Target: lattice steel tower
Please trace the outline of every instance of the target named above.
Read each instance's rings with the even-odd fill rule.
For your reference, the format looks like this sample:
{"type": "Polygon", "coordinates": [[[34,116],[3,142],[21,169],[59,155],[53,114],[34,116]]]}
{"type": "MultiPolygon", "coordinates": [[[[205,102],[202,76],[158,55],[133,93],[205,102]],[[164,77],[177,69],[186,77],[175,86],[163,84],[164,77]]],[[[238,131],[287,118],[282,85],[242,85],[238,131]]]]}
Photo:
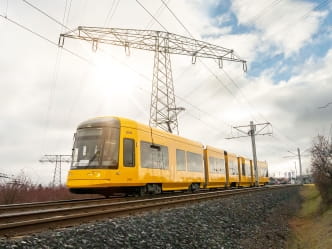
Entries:
{"type": "Polygon", "coordinates": [[[59,42],[59,46],[63,47],[65,37],[92,42],[92,49],[96,51],[99,43],[103,43],[125,47],[126,52],[129,52],[131,48],[146,50],[155,52],[154,59],[153,79],[150,110],[150,118],[149,125],[158,127],[166,131],[178,133],[178,112],[185,109],[176,107],[171,65],[170,54],[188,55],[192,57],[192,63],[195,63],[197,57],[211,58],[217,60],[220,67],[223,65],[223,60],[239,62],[243,63],[243,68],[246,72],[246,61],[241,59],[234,54],[233,50],[225,48],[191,38],[161,31],[129,29],[89,27],[81,27],[60,35],[59,42]]]}

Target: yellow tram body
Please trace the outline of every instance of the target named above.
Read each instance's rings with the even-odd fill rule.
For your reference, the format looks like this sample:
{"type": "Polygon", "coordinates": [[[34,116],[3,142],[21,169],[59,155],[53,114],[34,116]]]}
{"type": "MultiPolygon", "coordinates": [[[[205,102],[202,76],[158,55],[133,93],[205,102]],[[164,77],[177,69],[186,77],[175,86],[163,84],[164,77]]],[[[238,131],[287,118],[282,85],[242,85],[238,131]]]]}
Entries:
{"type": "Polygon", "coordinates": [[[269,180],[268,173],[268,166],[266,161],[257,161],[258,172],[259,178],[259,182],[258,180],[260,186],[264,186],[264,185],[268,184],[269,180]]]}
{"type": "MultiPolygon", "coordinates": [[[[204,148],[203,144],[141,124],[125,118],[107,116],[94,118],[81,123],[76,130],[72,158],[72,163],[67,180],[67,187],[74,193],[96,193],[106,195],[125,192],[152,193],[159,193],[163,191],[186,190],[196,190],[202,188],[223,188],[244,186],[248,187],[253,186],[255,180],[253,166],[250,160],[211,146],[204,148]]],[[[268,182],[266,162],[258,162],[259,176],[259,185],[264,185],[268,182]]]]}
{"type": "Polygon", "coordinates": [[[254,186],[254,181],[253,170],[252,161],[249,159],[242,157],[238,157],[238,162],[240,170],[240,183],[239,185],[243,187],[250,187],[254,186]]]}
{"type": "Polygon", "coordinates": [[[229,187],[238,187],[240,182],[239,174],[240,170],[238,163],[237,157],[235,154],[226,152],[225,156],[226,158],[226,167],[228,170],[228,181],[229,187]]]}
{"type": "MultiPolygon", "coordinates": [[[[104,165],[97,165],[80,168],[75,151],[78,153],[87,149],[83,146],[73,149],[73,163],[78,163],[78,167],[72,167],[68,175],[67,186],[72,192],[77,193],[91,191],[91,193],[98,192],[98,188],[110,188],[104,190],[111,192],[115,191],[132,190],[131,187],[137,188],[149,185],[149,191],[154,192],[159,186],[161,191],[174,190],[182,190],[192,188],[202,188],[204,183],[203,145],[199,143],[156,129],[143,125],[131,120],[117,117],[100,117],[83,122],[78,128],[78,132],[85,130],[94,129],[110,128],[118,131],[117,148],[112,148],[118,151],[118,161],[116,167],[104,167],[104,165]],[[127,155],[124,149],[132,147],[131,155],[127,155]],[[182,160],[177,163],[176,160],[180,158],[182,154],[182,160]]],[[[86,164],[91,164],[83,159],[86,164]]]]}
{"type": "Polygon", "coordinates": [[[207,146],[204,151],[205,173],[205,187],[208,188],[227,188],[228,186],[228,169],[226,166],[226,160],[225,151],[215,148],[211,146],[207,146]]]}

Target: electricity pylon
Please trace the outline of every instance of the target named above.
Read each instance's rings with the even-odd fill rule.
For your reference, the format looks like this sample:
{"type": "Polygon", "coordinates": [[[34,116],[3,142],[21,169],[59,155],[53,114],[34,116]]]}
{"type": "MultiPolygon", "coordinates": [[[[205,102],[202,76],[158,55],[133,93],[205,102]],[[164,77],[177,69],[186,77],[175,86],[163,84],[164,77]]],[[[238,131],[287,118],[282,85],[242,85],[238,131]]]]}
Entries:
{"type": "Polygon", "coordinates": [[[103,43],[118,46],[123,46],[127,54],[130,54],[130,48],[145,50],[154,52],[154,64],[149,124],[169,132],[176,132],[178,135],[178,121],[177,119],[178,113],[185,109],[176,107],[171,65],[170,54],[186,55],[192,57],[192,63],[195,63],[197,57],[215,59],[218,61],[219,67],[223,67],[223,61],[242,62],[244,71],[247,69],[246,62],[235,55],[233,50],[191,38],[167,32],[150,30],[125,29],[113,28],[89,27],[78,26],[80,27],[66,33],[60,34],[59,43],[60,48],[64,46],[64,38],[70,38],[84,40],[92,43],[92,50],[97,51],[99,43],[103,43]]]}
{"type": "Polygon", "coordinates": [[[52,186],[54,187],[56,183],[56,178],[58,178],[59,186],[61,186],[61,163],[63,162],[70,163],[71,161],[71,155],[45,155],[38,161],[42,163],[46,162],[51,163],[55,163],[55,166],[53,176],[52,186]]]}
{"type": "Polygon", "coordinates": [[[231,139],[250,136],[251,138],[252,146],[253,158],[255,174],[255,186],[259,186],[259,179],[257,163],[256,144],[255,140],[255,136],[260,135],[272,135],[271,131],[264,132],[265,128],[271,127],[271,125],[268,121],[267,123],[254,124],[253,121],[250,121],[250,125],[231,127],[234,129],[238,131],[240,133],[236,136],[233,136],[225,139],[231,139]],[[257,127],[261,127],[258,130],[257,127]]]}

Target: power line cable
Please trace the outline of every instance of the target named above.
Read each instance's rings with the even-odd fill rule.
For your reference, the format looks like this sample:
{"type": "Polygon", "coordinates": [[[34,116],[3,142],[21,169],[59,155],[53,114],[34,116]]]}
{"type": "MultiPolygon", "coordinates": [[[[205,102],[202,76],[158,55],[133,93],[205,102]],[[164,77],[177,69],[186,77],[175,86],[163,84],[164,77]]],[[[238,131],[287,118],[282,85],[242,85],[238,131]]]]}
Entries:
{"type": "Polygon", "coordinates": [[[5,16],[7,16],[8,12],[9,0],[6,1],[5,12],[5,16]]]}
{"type": "MultiPolygon", "coordinates": [[[[289,28],[290,27],[294,27],[294,24],[296,24],[302,20],[303,19],[304,19],[311,15],[309,14],[315,10],[317,10],[321,9],[326,6],[329,2],[329,0],[323,0],[317,5],[312,8],[307,12],[299,18],[294,22],[290,22],[282,28],[279,29],[275,32],[273,33],[279,33],[284,30],[289,28]]],[[[295,145],[295,149],[297,147],[294,141],[286,135],[281,132],[280,131],[280,135],[284,136],[286,138],[295,145]]],[[[279,129],[277,129],[278,131],[279,133],[279,129]]]]}
{"type": "Polygon", "coordinates": [[[150,12],[137,0],[135,1],[151,16],[164,30],[168,32],[166,28],[150,13],[152,12],[150,12]]]}
{"type": "MultiPolygon", "coordinates": [[[[211,114],[203,110],[192,104],[184,98],[177,95],[175,95],[177,99],[178,99],[183,102],[195,109],[199,112],[207,116],[209,116],[212,118],[216,119],[221,122],[224,123],[225,126],[230,127],[232,125],[225,123],[226,122],[215,117],[211,114]]],[[[111,57],[118,62],[122,64],[137,74],[142,78],[146,80],[147,82],[151,82],[152,80],[151,78],[145,75],[134,68],[130,66],[126,63],[117,58],[113,55],[111,55],[105,51],[104,51],[101,49],[106,55],[111,57]]],[[[143,91],[151,93],[150,92],[150,91],[139,86],[138,88],[143,91]]],[[[201,120],[200,119],[196,117],[197,120],[201,120]]],[[[193,116],[195,115],[189,114],[193,116]]],[[[211,125],[210,126],[211,128],[211,125]]]]}
{"type": "MultiPolygon", "coordinates": [[[[135,1],[151,16],[164,30],[164,31],[168,32],[167,28],[161,24],[157,18],[149,11],[137,0],[135,1]]],[[[163,4],[166,5],[166,7],[168,7],[165,3],[164,1],[163,4]]],[[[209,68],[206,66],[205,64],[206,68],[209,68]]],[[[216,74],[215,76],[217,77],[216,74]]]]}
{"type": "MultiPolygon", "coordinates": [[[[58,79],[61,63],[62,55],[62,51],[59,46],[57,49],[57,53],[53,72],[53,76],[51,82],[49,98],[49,102],[47,110],[45,125],[45,129],[42,143],[42,148],[46,149],[45,143],[48,132],[48,131],[50,124],[50,115],[51,111],[53,108],[53,103],[55,98],[55,94],[57,86],[58,79]]],[[[62,19],[62,24],[67,23],[70,9],[70,6],[67,12],[68,0],[66,0],[64,11],[62,19]],[[66,13],[68,13],[67,17],[66,13]]],[[[28,2],[23,0],[26,3],[31,7],[35,7],[33,5],[28,2]]],[[[65,25],[61,25],[61,33],[63,30],[65,25]]],[[[45,12],[42,13],[46,15],[50,18],[50,16],[45,12]]],[[[39,8],[38,11],[42,11],[39,8]]],[[[71,5],[71,0],[70,1],[70,5],[71,5]]],[[[54,18],[51,19],[54,20],[54,18]]]]}
{"type": "MultiPolygon", "coordinates": [[[[157,11],[156,11],[154,15],[156,18],[161,15],[165,8],[166,7],[162,4],[161,4],[157,11]]],[[[152,25],[154,24],[155,20],[154,18],[151,18],[145,29],[151,29],[152,25]]],[[[171,1],[169,0],[166,2],[168,3],[171,1]]]]}
{"type": "MultiPolygon", "coordinates": [[[[179,23],[190,36],[194,39],[195,39],[191,32],[188,29],[183,23],[169,7],[165,2],[166,1],[162,0],[161,1],[169,11],[172,15],[179,23]]],[[[204,62],[200,59],[199,60],[204,66],[223,86],[236,100],[237,98],[233,93],[221,80],[204,62]]],[[[246,97],[242,94],[241,89],[231,77],[223,70],[226,74],[226,75],[231,82],[232,83],[239,89],[239,91],[244,98],[246,97]]],[[[249,111],[250,115],[253,116],[250,110],[249,111]]],[[[254,119],[256,122],[255,118],[254,119]]]]}
{"type": "MultiPolygon", "coordinates": [[[[225,126],[230,127],[232,127],[231,126],[223,121],[218,119],[211,114],[203,110],[192,104],[184,98],[177,95],[175,95],[179,100],[185,103],[189,106],[196,110],[200,113],[210,117],[214,119],[216,119],[223,123],[224,123],[225,126]]],[[[111,57],[115,60],[121,64],[125,66],[137,74],[142,78],[148,82],[151,82],[152,79],[144,74],[140,72],[134,68],[130,66],[126,63],[115,57],[110,55],[105,51],[104,52],[105,54],[111,57]]],[[[203,120],[193,114],[188,112],[190,116],[191,116],[196,119],[203,122],[204,123],[208,124],[209,128],[216,130],[217,128],[211,124],[210,124],[205,121],[201,121],[203,120]]],[[[150,90],[143,88],[145,87],[139,86],[138,85],[138,89],[145,92],[149,94],[151,94],[150,90]]],[[[147,115],[148,116],[149,116],[148,112],[147,115]]]]}
{"type": "MultiPolygon", "coordinates": [[[[164,30],[164,31],[168,32],[167,28],[159,22],[159,20],[150,12],[137,0],[136,1],[152,18],[152,19],[156,21],[164,30]]],[[[184,99],[176,95],[175,96],[184,102],[194,107],[195,106],[191,104],[184,99]]],[[[201,112],[206,114],[210,116],[212,115],[210,114],[205,112],[198,108],[195,109],[197,109],[201,112]]],[[[167,5],[164,1],[162,1],[165,6],[169,9],[167,5]]],[[[211,69],[204,64],[207,69],[209,70],[211,69]]],[[[226,87],[228,86],[224,86],[229,92],[230,90],[226,87]]],[[[218,76],[214,74],[215,77],[218,78],[218,76]]],[[[200,120],[199,117],[198,120],[200,120]]],[[[224,120],[223,123],[225,123],[224,120]]],[[[183,23],[182,25],[184,26],[183,23]]],[[[190,34],[189,30],[188,31],[190,34]]],[[[192,36],[191,33],[190,35],[192,36]]],[[[227,125],[229,125],[228,123],[227,125]]]]}
{"type": "Polygon", "coordinates": [[[106,19],[105,19],[103,27],[106,27],[108,19],[109,19],[109,17],[111,14],[116,2],[116,0],[113,0],[109,10],[107,14],[106,19]]]}
{"type": "MultiPolygon", "coordinates": [[[[147,10],[138,0],[135,1],[152,17],[164,30],[164,31],[168,32],[167,28],[161,24],[158,20],[158,19],[155,18],[153,14],[152,16],[152,13],[147,10]]],[[[169,9],[167,5],[164,1],[162,1],[165,6],[169,9]]],[[[209,72],[212,72],[217,79],[218,79],[218,76],[216,75],[211,71],[209,72]]],[[[228,86],[223,86],[226,87],[227,90],[231,92],[227,87],[228,86]]],[[[204,64],[209,71],[210,69],[211,68],[209,68],[204,64]]],[[[183,27],[186,27],[183,25],[182,23],[183,27]]],[[[189,30],[188,31],[190,34],[189,30]]],[[[192,36],[191,33],[190,35],[192,36]]],[[[182,100],[184,100],[183,98],[182,100]]]]}
{"type": "MultiPolygon", "coordinates": [[[[313,10],[317,10],[322,8],[330,1],[328,0],[324,0],[314,7],[309,11],[299,18],[297,22],[293,22],[295,23],[299,22],[302,19],[308,17],[313,10]]],[[[258,19],[260,18],[268,12],[266,12],[261,15],[259,13],[269,8],[273,5],[274,6],[280,3],[282,1],[278,1],[278,0],[273,2],[267,6],[255,16],[253,21],[258,19]]],[[[275,128],[278,134],[281,136],[282,136],[295,145],[295,149],[297,147],[294,141],[286,135],[281,132],[276,126],[275,128]]],[[[286,29],[290,27],[293,27],[293,25],[289,25],[292,23],[288,23],[284,28],[278,30],[278,34],[280,31],[281,30],[286,29]]],[[[259,116],[260,115],[265,121],[266,119],[262,114],[258,112],[259,116]]],[[[248,104],[250,104],[249,101],[248,104]]],[[[226,71],[225,73],[227,74],[226,71]]],[[[293,147],[292,145],[291,147],[293,147]]]]}
{"type": "MultiPolygon", "coordinates": [[[[204,62],[198,58],[199,60],[210,73],[219,81],[230,94],[234,97],[235,97],[232,92],[221,80],[204,62]]],[[[136,0],[143,9],[164,29],[164,31],[168,32],[168,31],[153,15],[137,0],[136,0]]],[[[187,30],[180,20],[182,26],[187,30]]],[[[163,1],[162,1],[166,6],[169,9],[165,2],[163,1]]],[[[188,31],[192,38],[194,38],[193,37],[189,31],[188,29],[188,31]]],[[[172,13],[174,14],[173,11],[172,13]]]]}
{"type": "MultiPolygon", "coordinates": [[[[61,32],[59,33],[63,33],[64,29],[68,29],[66,27],[66,25],[68,25],[70,13],[71,10],[72,0],[66,0],[66,2],[62,19],[61,32]]],[[[60,47],[58,47],[58,53],[59,57],[56,58],[57,68],[55,68],[54,74],[54,76],[55,74],[52,88],[54,92],[56,91],[57,83],[60,69],[62,56],[62,51],[60,47]]],[[[60,137],[58,137],[55,143],[56,147],[58,147],[58,142],[59,144],[60,137]]],[[[50,102],[54,101],[54,97],[53,95],[51,99],[50,97],[50,102]]]]}
{"type": "MultiPolygon", "coordinates": [[[[30,6],[49,18],[61,26],[67,29],[71,29],[65,25],[54,18],[48,14],[44,11],[25,0],[22,0],[25,2],[29,4],[30,6]]],[[[196,109],[202,113],[203,113],[212,117],[213,117],[211,114],[207,113],[196,107],[184,99],[178,96],[176,96],[184,102],[188,104],[196,109]]],[[[52,41],[29,29],[27,30],[29,31],[40,37],[40,38],[45,39],[52,44],[58,46],[58,44],[57,44],[52,41]]],[[[79,58],[80,58],[92,65],[95,66],[95,64],[83,57],[79,56],[79,58]]],[[[76,54],[69,50],[65,48],[61,48],[64,49],[66,51],[71,53],[76,56],[78,54],[76,54]]],[[[20,24],[19,25],[20,27],[26,29],[28,29],[26,27],[20,24]]],[[[160,25],[161,24],[154,16],[153,19],[157,21],[160,25]]],[[[145,10],[151,15],[152,15],[149,11],[145,10]]],[[[165,29],[165,28],[162,24],[161,26],[165,29]]],[[[18,23],[16,22],[14,23],[18,25],[18,23]]],[[[229,124],[225,124],[228,126],[229,126],[229,124]]],[[[139,2],[138,3],[142,6],[139,2]]],[[[9,20],[12,21],[14,20],[9,20]]]]}
{"type": "Polygon", "coordinates": [[[70,28],[66,26],[62,23],[57,20],[48,14],[44,11],[32,4],[29,1],[25,0],[21,0],[32,8],[36,10],[46,16],[50,19],[52,20],[59,25],[67,29],[68,30],[70,30],[70,28]]]}
{"type": "Polygon", "coordinates": [[[322,1],[316,6],[306,13],[303,17],[305,18],[309,16],[312,11],[321,9],[327,5],[330,1],[331,0],[324,0],[322,1]]]}
{"type": "Polygon", "coordinates": [[[109,26],[112,19],[116,12],[120,2],[120,0],[114,0],[112,5],[108,13],[108,14],[104,23],[104,27],[105,27],[109,26]]]}
{"type": "Polygon", "coordinates": [[[332,102],[330,102],[322,106],[317,107],[317,109],[322,109],[326,108],[330,105],[332,105],[332,102]]]}
{"type": "MultiPolygon", "coordinates": [[[[163,0],[160,1],[167,7],[167,8],[173,16],[187,32],[192,38],[194,38],[191,33],[185,26],[181,21],[175,14],[167,5],[163,0]]],[[[236,99],[236,98],[232,92],[219,78],[212,70],[203,63],[203,64],[215,77],[224,87],[232,96],[236,99]]],[[[241,89],[231,77],[227,74],[225,70],[223,70],[226,75],[231,82],[239,89],[239,92],[250,106],[252,107],[248,100],[247,99],[243,94],[241,90],[241,89]]],[[[295,144],[292,139],[291,139],[282,133],[281,133],[284,137],[290,141],[295,144]]],[[[266,118],[259,112],[257,113],[267,122],[266,118]]],[[[253,114],[248,108],[250,115],[253,116],[253,114]]],[[[279,134],[279,130],[278,128],[278,132],[279,134]]],[[[200,61],[202,62],[201,59],[200,61]]],[[[291,147],[293,147],[292,145],[291,147]]]]}
{"type": "MultiPolygon", "coordinates": [[[[65,9],[64,14],[66,14],[66,17],[64,21],[63,19],[63,23],[67,25],[69,21],[69,18],[72,4],[72,0],[70,0],[68,10],[66,9],[68,8],[65,9]]],[[[62,29],[61,33],[63,31],[63,27],[62,29]]]]}
{"type": "MultiPolygon", "coordinates": [[[[4,19],[13,24],[14,24],[24,30],[27,31],[41,39],[57,47],[58,49],[58,44],[54,42],[46,37],[36,32],[12,19],[7,16],[1,15],[0,13],[0,17],[4,18],[4,19]]],[[[56,60],[54,72],[55,77],[57,77],[57,71],[59,67],[59,63],[61,51],[63,50],[72,55],[89,64],[90,65],[96,65],[89,60],[81,56],[66,48],[61,48],[61,50],[58,50],[57,58],[56,60]]],[[[47,120],[49,115],[50,114],[47,114],[46,123],[46,130],[48,126],[49,125],[47,120]]],[[[53,96],[53,88],[51,88],[50,92],[50,96],[53,96]]],[[[48,113],[51,108],[51,104],[49,104],[48,107],[48,113]]],[[[42,146],[44,149],[44,144],[43,144],[45,141],[45,140],[42,141],[42,146]]]]}
{"type": "MultiPolygon", "coordinates": [[[[54,18],[50,15],[41,9],[32,4],[25,0],[22,0],[28,3],[31,7],[39,12],[59,25],[64,28],[68,30],[70,30],[70,28],[63,23],[62,23],[54,18]]],[[[72,112],[74,108],[74,103],[70,109],[69,108],[69,113],[71,113],[72,112]]],[[[76,98],[74,98],[76,102],[79,99],[80,95],[79,93],[76,98]]],[[[116,5],[113,10],[112,16],[115,13],[116,5]]],[[[105,53],[105,51],[101,48],[99,48],[100,51],[105,53]]],[[[68,16],[69,12],[67,12],[67,19],[68,21],[68,16]]],[[[114,59],[116,57],[108,55],[114,59]]],[[[91,62],[92,66],[96,66],[93,62],[92,64],[91,62]]],[[[124,63],[122,64],[124,64],[128,67],[129,66],[124,63]]],[[[82,88],[81,86],[80,91],[81,93],[82,88]]],[[[117,6],[119,2],[120,1],[118,1],[117,6]]],[[[107,20],[110,21],[110,19],[107,20]]],[[[134,71],[138,72],[135,70],[134,70],[134,71]]],[[[68,120],[67,118],[66,120],[68,120]]],[[[64,18],[63,19],[64,21],[64,18]]]]}
{"type": "Polygon", "coordinates": [[[277,29],[273,34],[278,33],[280,33],[285,30],[291,28],[289,27],[294,27],[295,25],[303,19],[304,19],[310,16],[311,12],[315,11],[313,10],[318,10],[323,8],[324,7],[328,4],[330,0],[323,0],[317,5],[312,8],[307,12],[303,15],[299,17],[296,21],[289,22],[282,26],[277,29]]]}
{"type": "Polygon", "coordinates": [[[57,53],[53,71],[53,76],[51,81],[51,85],[49,95],[49,101],[47,109],[46,116],[44,131],[44,134],[42,142],[42,148],[45,149],[46,149],[45,142],[46,142],[47,132],[49,128],[50,122],[50,115],[53,105],[54,96],[56,88],[56,83],[57,85],[59,71],[60,67],[60,63],[62,55],[61,50],[57,49],[57,53]]]}
{"type": "MultiPolygon", "coordinates": [[[[65,25],[61,24],[59,25],[63,26],[65,25]]],[[[192,106],[196,108],[193,104],[192,106]]],[[[197,109],[201,111],[198,107],[197,109]]],[[[201,120],[199,118],[196,119],[201,120]]],[[[68,29],[70,28],[65,27],[68,29]]],[[[159,21],[158,23],[160,24],[159,21]]],[[[187,103],[189,103],[188,101],[187,103]]],[[[56,45],[57,45],[57,44],[56,43],[56,45]]],[[[65,48],[65,50],[66,50],[66,49],[65,48]]],[[[191,104],[190,103],[190,105],[191,105],[191,104]]],[[[190,113],[190,115],[191,115],[191,114],[190,113]]],[[[209,115],[210,115],[210,114],[209,113],[209,115]]],[[[212,115],[211,114],[211,116],[212,116],[212,115]]]]}
{"type": "MultiPolygon", "coordinates": [[[[163,0],[160,1],[167,7],[167,8],[173,16],[187,32],[192,38],[194,38],[191,33],[185,26],[181,21],[175,14],[167,5],[163,0]]],[[[250,103],[247,99],[245,95],[244,96],[241,89],[238,85],[224,69],[223,71],[229,80],[238,88],[239,92],[246,101],[248,105],[250,105],[252,109],[252,107],[250,103]]],[[[228,92],[234,97],[236,98],[233,94],[230,89],[223,84],[223,85],[228,92]]],[[[259,112],[257,113],[267,122],[268,122],[266,118],[259,112]]],[[[289,141],[293,142],[294,141],[286,136],[285,136],[289,141]]],[[[220,79],[213,73],[216,78],[222,83],[220,79]]],[[[206,67],[210,72],[212,72],[210,68],[206,67]]],[[[252,117],[253,115],[252,113],[249,109],[249,111],[251,114],[252,117]]]]}
{"type": "MultiPolygon", "coordinates": [[[[31,7],[39,12],[59,25],[64,28],[68,30],[70,30],[70,28],[68,27],[63,23],[57,20],[47,13],[41,9],[32,4],[25,0],[22,1],[25,1],[31,7]]],[[[69,113],[71,113],[74,108],[74,103],[70,109],[69,108],[69,113]]],[[[80,92],[75,99],[76,102],[79,98],[80,96],[80,92]]],[[[89,63],[93,66],[97,66],[93,63],[89,63]]],[[[102,48],[98,48],[103,52],[104,52],[102,48]]],[[[67,19],[68,21],[68,16],[69,12],[68,10],[67,19]]],[[[79,93],[80,91],[81,93],[82,88],[81,86],[79,93]]],[[[113,58],[115,57],[111,56],[109,56],[113,58]]],[[[115,9],[113,9],[114,11],[115,11],[115,9]]],[[[123,64],[127,65],[124,63],[123,63],[123,64]]],[[[115,12],[113,12],[113,13],[114,14],[115,12]]],[[[63,20],[64,22],[64,17],[63,20]]],[[[68,120],[67,118],[66,120],[68,120]]]]}
{"type": "MultiPolygon", "coordinates": [[[[307,12],[299,18],[298,19],[296,22],[291,22],[286,25],[282,28],[278,29],[279,30],[273,33],[281,33],[279,32],[289,28],[290,27],[294,27],[294,25],[303,19],[307,18],[310,14],[312,11],[321,9],[326,6],[329,2],[329,0],[325,0],[323,1],[322,1],[317,5],[312,8],[307,12]]],[[[285,136],[284,137],[295,145],[295,149],[297,147],[294,141],[286,135],[281,132],[280,131],[277,127],[276,129],[281,136],[285,136]]],[[[262,114],[261,116],[263,117],[262,114]]]]}
{"type": "MultiPolygon", "coordinates": [[[[234,97],[237,101],[237,98],[226,84],[222,83],[224,82],[209,68],[199,57],[199,60],[208,71],[216,78],[219,83],[221,83],[228,93],[234,97]]],[[[194,39],[195,39],[191,32],[188,29],[183,23],[169,7],[163,0],[161,0],[161,1],[169,11],[172,15],[179,23],[190,36],[194,39]]],[[[243,97],[245,100],[246,98],[242,93],[241,89],[231,77],[223,70],[226,75],[231,82],[232,83],[239,89],[239,92],[243,97]]],[[[248,108],[249,113],[256,122],[257,122],[253,114],[246,105],[246,108],[248,108]]]]}
{"type": "Polygon", "coordinates": [[[253,22],[260,19],[262,17],[268,13],[269,13],[270,9],[271,10],[273,9],[270,7],[274,7],[279,4],[280,4],[282,0],[275,0],[269,4],[262,9],[258,12],[253,17],[249,19],[252,23],[253,22]]]}
{"type": "Polygon", "coordinates": [[[162,0],[161,1],[173,16],[180,24],[193,39],[195,39],[193,35],[191,33],[179,19],[170,8],[169,8],[167,3],[166,3],[162,0]]]}
{"type": "MultiPolygon", "coordinates": [[[[15,25],[29,32],[55,46],[58,47],[58,43],[55,42],[40,34],[23,25],[12,19],[7,16],[0,14],[0,18],[1,17],[15,25]]],[[[82,56],[66,48],[60,48],[72,55],[78,58],[83,61],[87,62],[89,64],[95,64],[90,61],[82,56]]]]}

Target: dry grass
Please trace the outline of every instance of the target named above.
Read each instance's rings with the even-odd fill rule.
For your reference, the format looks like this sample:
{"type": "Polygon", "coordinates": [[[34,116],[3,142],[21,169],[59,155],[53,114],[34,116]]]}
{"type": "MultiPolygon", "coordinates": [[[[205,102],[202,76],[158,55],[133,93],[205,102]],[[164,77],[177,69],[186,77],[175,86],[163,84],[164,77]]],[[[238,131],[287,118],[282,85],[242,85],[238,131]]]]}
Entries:
{"type": "Polygon", "coordinates": [[[94,198],[98,195],[76,195],[69,192],[65,186],[45,186],[33,184],[27,177],[22,174],[9,181],[5,182],[6,181],[0,182],[0,204],[7,204],[24,203],[49,201],[64,200],[84,198],[94,198]]]}
{"type": "Polygon", "coordinates": [[[292,235],[290,238],[288,246],[289,249],[328,249],[332,248],[332,207],[322,212],[321,205],[322,201],[320,195],[318,191],[314,185],[305,185],[302,189],[301,194],[304,200],[300,211],[297,216],[290,221],[290,225],[292,229],[292,235]]]}

